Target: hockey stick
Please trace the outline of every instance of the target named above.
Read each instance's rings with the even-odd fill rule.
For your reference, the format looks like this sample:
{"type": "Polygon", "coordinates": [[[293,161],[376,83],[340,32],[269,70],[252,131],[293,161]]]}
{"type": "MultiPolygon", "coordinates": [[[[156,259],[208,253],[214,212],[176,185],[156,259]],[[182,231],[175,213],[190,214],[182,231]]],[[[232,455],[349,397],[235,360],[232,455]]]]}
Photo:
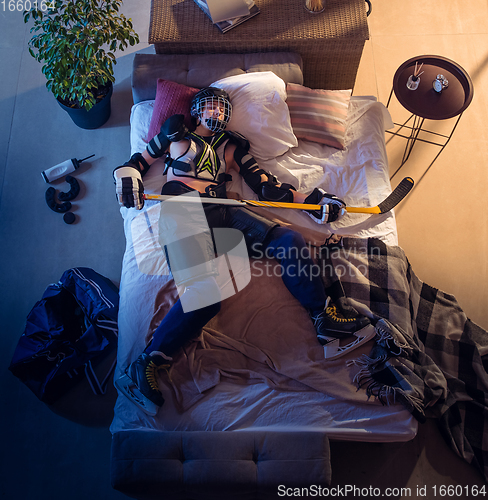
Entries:
{"type": "Polygon", "coordinates": [[[389,212],[394,208],[404,199],[414,186],[414,180],[410,177],[405,177],[397,186],[388,197],[375,207],[366,208],[346,207],[346,211],[353,213],[360,213],[383,214],[389,212]]]}
{"type": "MultiPolygon", "coordinates": [[[[186,197],[183,195],[178,196],[168,195],[153,195],[145,194],[143,199],[150,200],[183,202],[209,203],[236,206],[250,206],[270,208],[281,208],[307,210],[321,210],[324,205],[313,204],[277,202],[254,200],[241,200],[218,198],[200,198],[186,197]]],[[[413,178],[405,177],[387,198],[378,205],[373,207],[346,207],[346,211],[350,213],[381,214],[388,212],[398,205],[413,187],[414,183],[413,178]]]]}

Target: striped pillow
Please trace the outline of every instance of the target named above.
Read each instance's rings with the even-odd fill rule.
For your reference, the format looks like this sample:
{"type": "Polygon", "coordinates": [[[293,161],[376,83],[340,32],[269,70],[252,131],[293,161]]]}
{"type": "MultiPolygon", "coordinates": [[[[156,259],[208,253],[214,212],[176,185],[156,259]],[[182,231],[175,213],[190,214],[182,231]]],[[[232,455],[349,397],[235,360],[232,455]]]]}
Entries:
{"type": "Polygon", "coordinates": [[[335,91],[312,89],[296,84],[287,84],[287,103],[289,110],[294,134],[298,138],[324,144],[340,149],[344,149],[344,145],[348,107],[351,96],[352,90],[339,90],[335,91]]]}

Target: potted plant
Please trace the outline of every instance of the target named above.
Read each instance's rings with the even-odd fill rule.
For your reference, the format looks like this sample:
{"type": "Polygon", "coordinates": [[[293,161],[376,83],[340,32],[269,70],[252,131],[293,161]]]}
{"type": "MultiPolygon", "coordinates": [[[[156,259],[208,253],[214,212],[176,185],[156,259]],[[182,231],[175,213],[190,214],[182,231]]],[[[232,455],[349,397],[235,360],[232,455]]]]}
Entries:
{"type": "Polygon", "coordinates": [[[29,32],[35,33],[29,42],[29,52],[38,61],[43,64],[42,71],[47,79],[46,87],[52,92],[60,104],[70,115],[75,123],[82,128],[97,128],[105,123],[110,115],[110,99],[114,80],[113,69],[116,59],[113,53],[117,49],[122,50],[139,42],[139,38],[132,25],[131,19],[127,19],[119,10],[122,0],[79,0],[75,1],[57,0],[34,2],[35,7],[23,13],[25,24],[32,18],[34,25],[29,32]]]}

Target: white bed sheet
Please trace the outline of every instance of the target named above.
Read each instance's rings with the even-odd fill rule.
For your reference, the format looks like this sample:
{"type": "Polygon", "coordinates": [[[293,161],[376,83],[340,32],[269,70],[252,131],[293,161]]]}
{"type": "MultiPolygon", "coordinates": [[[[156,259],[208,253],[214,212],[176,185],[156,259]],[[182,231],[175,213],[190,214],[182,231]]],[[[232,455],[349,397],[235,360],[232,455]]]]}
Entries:
{"type": "Polygon", "coordinates": [[[146,416],[131,404],[124,401],[122,406],[118,400],[111,432],[131,430],[190,431],[206,430],[211,431],[257,431],[261,430],[288,431],[323,431],[332,439],[347,441],[376,442],[401,442],[413,439],[417,431],[417,423],[401,405],[394,405],[387,407],[372,401],[363,404],[344,401],[315,392],[300,392],[292,393],[273,390],[263,384],[239,386],[226,382],[222,382],[209,392],[208,396],[194,405],[183,414],[179,414],[171,402],[171,394],[163,384],[161,388],[166,401],[163,408],[156,418],[146,416]]]}
{"type": "MultiPolygon", "coordinates": [[[[404,441],[414,438],[418,424],[400,404],[387,407],[373,400],[362,403],[341,400],[311,391],[293,393],[276,391],[262,384],[243,386],[222,382],[182,415],[174,407],[169,389],[160,384],[167,403],[156,417],[149,417],[122,396],[117,399],[111,432],[140,429],[179,430],[227,430],[240,431],[266,429],[286,430],[315,429],[325,431],[331,438],[359,441],[404,441]]],[[[318,186],[341,197],[351,206],[370,206],[378,204],[391,192],[383,130],[392,126],[391,119],[384,105],[367,98],[353,98],[350,105],[345,150],[340,150],[301,140],[298,146],[279,158],[262,162],[259,166],[276,174],[282,182],[290,182],[302,191],[307,192],[318,186]]],[[[144,217],[148,222],[159,214],[155,202],[147,202],[143,212],[122,208],[127,244],[122,273],[120,299],[118,362],[115,377],[119,376],[124,368],[142,352],[153,311],[155,293],[168,279],[164,261],[150,262],[151,272],[142,273],[134,252],[133,238],[137,239],[138,248],[145,248],[150,259],[154,236],[150,231],[142,235],[133,233],[135,219],[144,217]]],[[[393,212],[379,216],[348,215],[339,223],[319,227],[305,213],[286,210],[282,210],[280,215],[294,223],[327,233],[379,238],[389,244],[397,245],[396,223],[393,212]]],[[[131,116],[131,152],[142,151],[146,146],[146,135],[151,117],[153,102],[147,101],[134,105],[131,116]]],[[[159,194],[162,182],[163,161],[157,161],[143,180],[146,192],[159,194]]],[[[255,198],[255,194],[235,177],[228,189],[239,193],[244,198],[255,198]]]]}

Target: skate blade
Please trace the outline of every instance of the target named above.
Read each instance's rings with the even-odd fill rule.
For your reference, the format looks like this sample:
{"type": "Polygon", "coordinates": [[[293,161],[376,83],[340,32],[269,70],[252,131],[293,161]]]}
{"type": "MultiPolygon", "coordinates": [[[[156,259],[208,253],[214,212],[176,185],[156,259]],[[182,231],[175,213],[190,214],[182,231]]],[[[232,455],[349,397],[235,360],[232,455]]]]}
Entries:
{"type": "Polygon", "coordinates": [[[370,324],[359,330],[350,336],[355,338],[355,340],[342,346],[340,344],[341,339],[333,337],[328,337],[322,336],[321,339],[329,339],[331,340],[324,345],[324,356],[326,360],[333,360],[345,355],[351,351],[359,347],[374,337],[376,333],[375,328],[370,324]]]}
{"type": "Polygon", "coordinates": [[[147,414],[154,417],[157,413],[160,407],[151,401],[142,394],[132,380],[127,374],[123,374],[119,379],[115,380],[115,384],[117,389],[133,403],[141,409],[147,414]]]}

